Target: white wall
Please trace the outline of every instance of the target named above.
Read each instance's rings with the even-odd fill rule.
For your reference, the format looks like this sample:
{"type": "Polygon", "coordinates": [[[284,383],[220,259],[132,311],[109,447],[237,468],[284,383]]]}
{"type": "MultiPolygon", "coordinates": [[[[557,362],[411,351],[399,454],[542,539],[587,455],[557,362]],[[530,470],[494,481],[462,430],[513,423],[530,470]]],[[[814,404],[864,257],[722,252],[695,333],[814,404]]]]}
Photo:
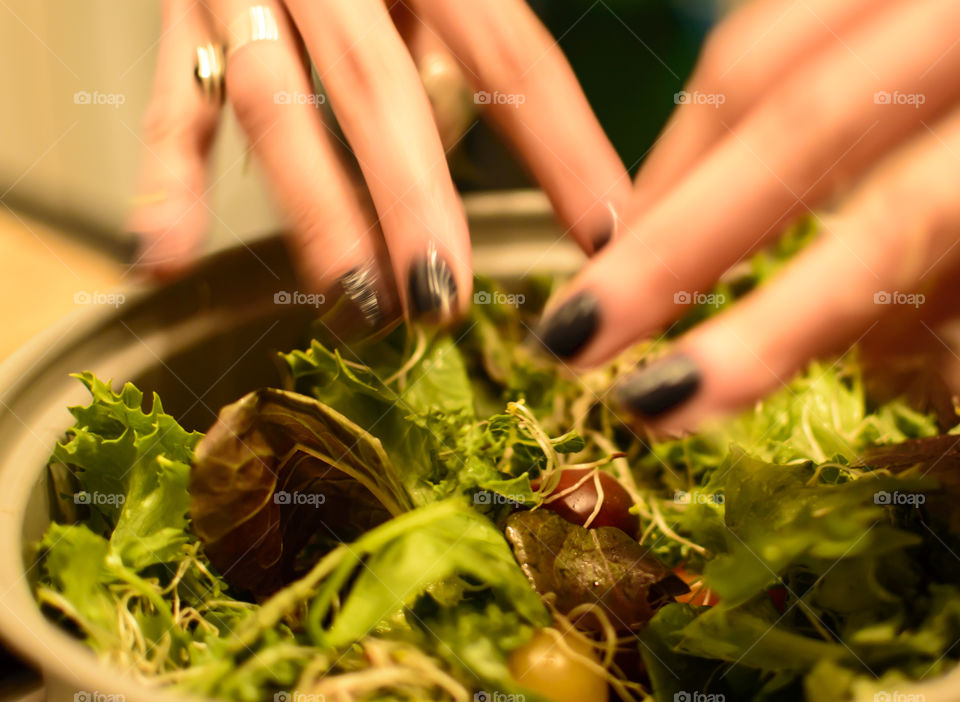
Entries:
{"type": "MultiPolygon", "coordinates": [[[[133,189],[141,145],[137,138],[150,90],[160,29],[159,0],[0,0],[0,200],[12,206],[25,200],[46,202],[59,213],[119,233],[133,189]],[[122,96],[123,105],[77,105],[73,100],[77,90],[122,96]]],[[[214,225],[215,241],[222,245],[235,242],[237,236],[276,228],[280,224],[266,197],[254,164],[244,164],[243,145],[231,116],[227,116],[215,153],[213,178],[223,178],[211,193],[211,205],[223,223],[214,225]]]]}

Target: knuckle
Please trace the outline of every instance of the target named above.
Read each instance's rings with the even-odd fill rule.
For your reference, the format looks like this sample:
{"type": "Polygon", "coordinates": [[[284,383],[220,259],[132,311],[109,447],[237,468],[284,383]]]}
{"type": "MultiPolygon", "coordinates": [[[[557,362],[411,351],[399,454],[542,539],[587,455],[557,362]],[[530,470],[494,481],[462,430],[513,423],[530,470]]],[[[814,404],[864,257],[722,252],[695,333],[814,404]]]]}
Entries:
{"type": "Polygon", "coordinates": [[[708,109],[712,112],[718,111],[725,112],[732,109],[731,100],[735,102],[738,95],[744,92],[742,72],[736,64],[736,57],[725,40],[708,39],[691,80],[690,79],[683,90],[702,93],[706,97],[703,101],[693,100],[687,107],[699,107],[708,109]]]}
{"type": "Polygon", "coordinates": [[[491,26],[491,32],[487,35],[491,41],[488,50],[493,58],[492,65],[498,78],[510,76],[518,77],[527,75],[534,68],[538,58],[542,56],[545,61],[550,61],[554,50],[549,48],[544,56],[542,37],[538,35],[528,37],[529,41],[520,41],[517,35],[503,31],[502,27],[498,30],[495,26],[491,26]]]}
{"type": "Polygon", "coordinates": [[[256,60],[248,60],[241,63],[239,59],[250,57],[236,56],[237,62],[228,65],[226,73],[226,92],[238,120],[248,128],[255,127],[268,119],[274,94],[271,84],[275,81],[274,75],[263,62],[256,60]]]}
{"type": "MultiPolygon", "coordinates": [[[[565,60],[548,31],[540,24],[524,23],[521,31],[508,31],[502,24],[498,25],[493,17],[490,22],[490,31],[486,36],[490,37],[491,45],[484,48],[483,55],[487,57],[493,56],[491,77],[495,81],[509,87],[511,91],[525,93],[527,85],[533,85],[545,79],[548,74],[555,71],[565,60]]],[[[485,62],[481,61],[479,65],[483,67],[485,62]]]]}
{"type": "Polygon", "coordinates": [[[552,36],[524,3],[488,2],[472,4],[469,13],[458,13],[444,0],[429,0],[428,14],[443,17],[450,33],[460,36],[463,40],[457,46],[456,56],[482,84],[506,91],[520,91],[523,86],[533,86],[549,78],[549,73],[566,62],[552,36]]]}
{"type": "Polygon", "coordinates": [[[171,119],[170,112],[164,103],[154,100],[148,107],[144,115],[142,123],[142,130],[148,143],[154,144],[163,142],[180,133],[183,129],[183,121],[171,119]]]}
{"type": "MultiPolygon", "coordinates": [[[[835,98],[835,87],[828,73],[816,71],[804,71],[785,82],[767,96],[761,108],[764,128],[771,139],[773,134],[791,134],[795,147],[808,156],[796,162],[797,167],[809,172],[804,175],[815,178],[831,175],[823,172],[824,165],[820,161],[826,153],[845,154],[864,135],[856,120],[843,120],[843,107],[835,98]]],[[[836,175],[843,173],[838,161],[836,175]]]]}
{"type": "Polygon", "coordinates": [[[353,91],[351,100],[343,102],[346,107],[366,101],[373,101],[380,95],[388,92],[390,86],[397,75],[399,66],[394,64],[391,58],[391,54],[380,47],[374,45],[348,49],[339,63],[336,79],[341,86],[347,86],[353,91]]]}
{"type": "Polygon", "coordinates": [[[334,215],[320,212],[307,204],[302,207],[297,207],[290,213],[298,255],[310,268],[312,277],[317,284],[324,285],[333,282],[337,276],[372,257],[372,250],[369,240],[363,235],[350,238],[341,238],[331,233],[359,231],[348,213],[344,212],[334,215]]]}
{"type": "Polygon", "coordinates": [[[737,52],[738,46],[734,42],[729,25],[721,25],[709,33],[705,40],[700,54],[698,72],[700,77],[704,82],[711,83],[723,80],[722,76],[726,75],[737,61],[737,52]]]}
{"type": "Polygon", "coordinates": [[[302,244],[317,256],[337,258],[339,254],[337,240],[346,233],[357,233],[347,239],[356,245],[365,244],[364,227],[357,213],[342,199],[321,196],[305,185],[295,197],[289,197],[287,215],[293,230],[300,234],[302,244]]]}
{"type": "Polygon", "coordinates": [[[306,239],[322,248],[325,232],[337,230],[348,223],[339,209],[332,210],[326,209],[329,203],[323,202],[321,198],[308,197],[305,193],[299,197],[293,198],[288,208],[288,216],[294,229],[304,234],[306,239]]]}
{"type": "Polygon", "coordinates": [[[725,96],[725,104],[720,105],[721,110],[738,111],[744,107],[743,96],[759,92],[767,82],[768,62],[763,59],[764,52],[758,49],[752,37],[756,32],[746,25],[744,17],[735,15],[712,31],[705,40],[696,69],[695,81],[704,91],[725,96]]]}
{"type": "Polygon", "coordinates": [[[145,112],[142,121],[142,130],[146,143],[153,145],[173,144],[188,148],[205,144],[212,134],[213,126],[210,120],[199,114],[186,114],[172,107],[169,101],[162,99],[154,99],[145,112]]]}
{"type": "Polygon", "coordinates": [[[379,95],[389,93],[397,83],[397,77],[408,68],[404,58],[409,60],[409,56],[396,33],[386,10],[371,23],[368,15],[345,3],[324,2],[324,11],[327,22],[323,37],[326,46],[325,52],[333,61],[336,70],[326,70],[324,81],[333,93],[351,93],[351,100],[342,100],[341,109],[350,109],[359,104],[377,99],[379,95]]]}

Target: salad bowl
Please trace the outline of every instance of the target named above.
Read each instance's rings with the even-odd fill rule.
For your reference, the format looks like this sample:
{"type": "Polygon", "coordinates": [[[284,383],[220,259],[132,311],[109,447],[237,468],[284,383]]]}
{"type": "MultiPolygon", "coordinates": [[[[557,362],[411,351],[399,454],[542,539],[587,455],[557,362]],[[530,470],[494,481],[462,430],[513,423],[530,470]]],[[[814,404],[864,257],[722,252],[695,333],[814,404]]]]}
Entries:
{"type": "MultiPolygon", "coordinates": [[[[163,399],[163,410],[188,430],[206,431],[221,416],[221,409],[259,388],[280,386],[282,374],[270,361],[280,352],[303,347],[317,310],[309,304],[289,304],[303,298],[281,237],[271,236],[215,254],[179,280],[155,289],[129,289],[116,296],[101,296],[115,304],[86,307],[47,330],[0,366],[0,638],[43,673],[47,699],[54,702],[133,702],[185,700],[184,696],[143,685],[127,672],[102,662],[85,643],[48,618],[37,604],[36,590],[41,578],[36,546],[54,522],[74,522],[71,510],[83,502],[63,500],[71,491],[49,467],[51,451],[73,422],[68,407],[81,406],[86,398],[83,387],[69,376],[83,370],[119,385],[127,381],[163,399]]],[[[517,192],[468,197],[466,207],[474,238],[475,266],[478,272],[507,283],[533,272],[564,276],[577,269],[583,259],[573,246],[560,238],[543,197],[535,193],[517,192]]],[[[899,683],[890,689],[864,691],[858,702],[946,702],[960,698],[960,669],[921,683],[899,683]]],[[[681,681],[673,702],[735,702],[685,689],[681,681]]],[[[275,695],[275,702],[297,702],[286,692],[275,695]]],[[[485,691],[475,699],[493,699],[485,691]]]]}

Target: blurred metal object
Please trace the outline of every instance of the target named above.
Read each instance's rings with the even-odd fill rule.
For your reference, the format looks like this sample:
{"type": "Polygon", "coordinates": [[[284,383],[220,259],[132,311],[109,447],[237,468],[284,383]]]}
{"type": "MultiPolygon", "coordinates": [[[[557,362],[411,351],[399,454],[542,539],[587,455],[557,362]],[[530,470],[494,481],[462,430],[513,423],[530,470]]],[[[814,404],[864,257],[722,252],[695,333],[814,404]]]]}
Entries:
{"type": "Polygon", "coordinates": [[[277,19],[271,7],[256,4],[232,20],[229,29],[230,41],[227,48],[227,58],[248,43],[259,41],[279,41],[279,29],[277,19]]]}
{"type": "Polygon", "coordinates": [[[433,52],[421,57],[418,67],[420,77],[431,106],[444,149],[448,151],[454,148],[477,118],[477,112],[474,92],[459,66],[451,54],[444,52],[433,52]]]}
{"type": "Polygon", "coordinates": [[[223,47],[217,44],[210,43],[196,48],[197,58],[194,69],[194,76],[201,90],[207,98],[220,105],[224,99],[225,77],[225,61],[223,47]]]}

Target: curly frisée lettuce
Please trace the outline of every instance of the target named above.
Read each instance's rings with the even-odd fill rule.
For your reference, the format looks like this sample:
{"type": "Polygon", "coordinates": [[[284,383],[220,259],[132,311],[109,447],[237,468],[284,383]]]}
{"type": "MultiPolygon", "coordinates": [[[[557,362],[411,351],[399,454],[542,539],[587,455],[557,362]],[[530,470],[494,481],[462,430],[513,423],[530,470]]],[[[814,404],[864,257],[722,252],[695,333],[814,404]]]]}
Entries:
{"type": "MultiPolygon", "coordinates": [[[[89,374],[79,376],[93,394],[91,406],[71,409],[77,421],[51,459],[69,468],[90,499],[88,512],[77,524],[52,524],[38,546],[43,573],[37,599],[107,658],[157,682],[167,682],[185,690],[234,699],[261,699],[298,684],[324,685],[364,668],[369,650],[379,650],[387,662],[368,675],[376,690],[394,685],[412,698],[431,698],[445,691],[454,699],[464,698],[466,687],[481,684],[511,690],[504,650],[494,645],[479,655],[474,640],[505,640],[513,647],[523,643],[534,627],[550,623],[548,611],[521,572],[499,528],[462,498],[435,500],[414,511],[398,484],[390,492],[389,461],[378,441],[328,407],[308,397],[267,389],[227,410],[199,447],[200,435],[187,433],[155,401],[149,414],[141,410],[142,394],[128,384],[119,394],[89,374]],[[356,538],[333,547],[285,587],[256,603],[234,596],[257,588],[263,579],[248,569],[280,560],[280,554],[258,552],[233,531],[269,506],[288,506],[259,489],[260,482],[288,470],[266,461],[274,452],[294,453],[292,446],[303,446],[312,464],[293,457],[284,485],[292,491],[320,485],[327,491],[350,479],[385,506],[385,518],[371,529],[354,492],[329,493],[354,511],[356,538]],[[228,586],[215,571],[219,541],[232,537],[247,548],[245,556],[220,570],[236,587],[228,586]],[[429,622],[435,615],[447,623],[460,610],[466,614],[460,628],[438,641],[429,622]],[[414,614],[414,607],[427,611],[425,598],[443,606],[437,613],[414,614]],[[459,664],[462,683],[447,670],[459,664]],[[323,474],[337,465],[337,477],[323,474]],[[466,616],[478,610],[489,616],[466,616]]],[[[269,520],[251,543],[271,542],[269,520]]],[[[362,676],[349,682],[361,690],[370,683],[362,676]]]]}
{"type": "MultiPolygon", "coordinates": [[[[685,438],[653,441],[638,434],[598,398],[611,382],[658,346],[636,348],[600,370],[576,378],[521,342],[536,310],[490,304],[476,307],[467,323],[449,334],[402,328],[360,349],[333,351],[317,341],[281,357],[288,374],[285,389],[263,388],[224,408],[206,435],[187,431],[129,383],[119,390],[85,372],[78,377],[92,395],[89,406],[70,408],[76,422],[50,457],[61,515],[37,545],[37,598],[44,611],[109,661],[149,684],[227,700],[271,700],[279,691],[318,695],[330,700],[470,700],[495,692],[531,702],[550,699],[551,692],[523,688],[511,657],[535,640],[562,640],[572,630],[596,658],[574,653],[583,669],[602,678],[618,699],[670,701],[679,693],[725,695],[727,700],[848,700],[942,674],[956,664],[960,622],[960,549],[951,502],[960,490],[948,467],[960,465],[960,449],[933,416],[901,399],[874,402],[854,353],[835,363],[817,363],[749,412],[685,438]],[[580,487],[562,476],[593,476],[598,511],[602,506],[601,472],[617,481],[639,521],[638,533],[568,521],[548,506],[556,489],[567,496],[580,487]],[[674,601],[688,589],[673,569],[711,591],[712,607],[674,601]]],[[[728,291],[760,285],[778,260],[765,253],[728,291]]],[[[527,299],[545,298],[550,283],[539,281],[527,299]]],[[[805,231],[782,246],[792,251],[809,235],[805,231]]]]}

